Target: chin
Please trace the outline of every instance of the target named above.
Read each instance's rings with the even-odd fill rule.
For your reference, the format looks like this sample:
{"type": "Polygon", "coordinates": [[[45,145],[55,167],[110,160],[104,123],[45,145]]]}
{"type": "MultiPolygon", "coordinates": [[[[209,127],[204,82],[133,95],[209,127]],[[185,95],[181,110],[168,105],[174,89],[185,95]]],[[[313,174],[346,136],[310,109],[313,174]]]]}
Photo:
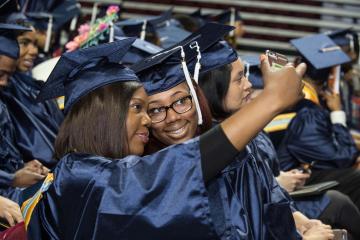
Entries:
{"type": "Polygon", "coordinates": [[[144,147],[141,148],[139,147],[135,149],[131,149],[130,151],[130,155],[142,156],[144,153],[144,147]]]}

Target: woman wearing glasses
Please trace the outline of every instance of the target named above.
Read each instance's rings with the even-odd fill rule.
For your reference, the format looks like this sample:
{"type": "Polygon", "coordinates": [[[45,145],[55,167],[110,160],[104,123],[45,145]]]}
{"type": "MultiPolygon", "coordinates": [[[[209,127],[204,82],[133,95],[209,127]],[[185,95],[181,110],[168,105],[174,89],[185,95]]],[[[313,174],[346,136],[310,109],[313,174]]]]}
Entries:
{"type": "MultiPolygon", "coordinates": [[[[222,124],[209,130],[211,126],[211,116],[206,108],[206,100],[200,95],[201,91],[189,83],[187,71],[192,72],[196,67],[196,60],[201,58],[193,56],[194,52],[188,51],[187,44],[183,45],[188,67],[184,65],[184,55],[170,50],[164,52],[164,56],[160,54],[150,57],[132,68],[138,73],[149,96],[148,114],[151,120],[150,142],[147,146],[147,153],[153,152],[170,145],[183,143],[205,132],[200,138],[200,153],[207,161],[202,163],[204,178],[212,181],[206,181],[209,198],[209,203],[212,220],[218,236],[222,238],[249,239],[296,239],[294,221],[288,199],[274,182],[271,171],[266,171],[264,164],[260,166],[252,153],[255,150],[248,147],[243,152],[244,147],[238,148],[230,139],[235,136],[241,138],[247,136],[247,131],[258,124],[257,114],[263,114],[273,102],[258,102],[254,101],[245,108],[256,105],[251,118],[237,117],[240,111],[235,114],[230,122],[235,123],[228,129],[222,124]],[[232,163],[228,166],[220,167],[221,162],[230,160],[232,163]],[[212,177],[207,177],[210,172],[212,177]]],[[[235,51],[217,38],[211,45],[200,44],[202,62],[201,71],[206,72],[223,65],[231,65],[236,76],[236,81],[240,82],[244,73],[235,51]]],[[[332,234],[330,228],[317,222],[310,223],[307,219],[297,218],[297,227],[304,227],[307,222],[306,233],[302,237],[314,236],[314,231],[331,238],[332,234]]],[[[194,34],[188,39],[196,39],[201,43],[201,37],[211,37],[204,33],[200,37],[194,34]]],[[[184,161],[188,161],[186,153],[180,152],[184,161]]],[[[263,69],[268,68],[267,61],[264,59],[263,69]]],[[[272,97],[278,89],[273,89],[272,97]]],[[[242,142],[245,146],[253,135],[246,142],[242,142]]],[[[189,48],[194,44],[190,43],[189,48]]]]}

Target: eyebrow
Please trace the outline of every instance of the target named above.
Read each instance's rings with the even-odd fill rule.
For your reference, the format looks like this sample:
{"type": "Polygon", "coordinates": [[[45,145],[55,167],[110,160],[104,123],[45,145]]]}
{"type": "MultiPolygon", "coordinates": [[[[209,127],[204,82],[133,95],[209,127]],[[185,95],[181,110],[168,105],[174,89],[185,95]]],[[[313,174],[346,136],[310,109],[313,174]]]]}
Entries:
{"type": "Polygon", "coordinates": [[[136,100],[143,102],[143,103],[146,102],[144,99],[137,97],[133,97],[132,96],[131,101],[136,100]]]}
{"type": "MultiPolygon", "coordinates": [[[[171,98],[181,93],[185,93],[186,92],[180,90],[178,91],[177,91],[169,96],[171,97],[171,98]]],[[[154,101],[150,101],[149,104],[152,104],[161,102],[161,100],[152,100],[154,101]]],[[[186,93],[188,93],[187,91],[186,93]]]]}

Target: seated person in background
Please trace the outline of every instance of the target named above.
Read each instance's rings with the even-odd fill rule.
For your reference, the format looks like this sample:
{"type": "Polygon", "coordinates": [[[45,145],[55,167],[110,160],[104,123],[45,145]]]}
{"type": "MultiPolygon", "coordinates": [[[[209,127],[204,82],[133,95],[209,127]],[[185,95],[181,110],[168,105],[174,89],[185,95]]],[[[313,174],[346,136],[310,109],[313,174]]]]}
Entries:
{"type": "Polygon", "coordinates": [[[342,110],[339,94],[334,93],[327,83],[330,67],[349,61],[348,56],[339,49],[327,36],[321,34],[294,41],[292,42],[309,62],[305,83],[308,87],[308,89],[312,89],[313,101],[304,99],[296,105],[292,111],[296,114],[284,132],[283,138],[277,144],[277,151],[280,163],[280,170],[285,171],[301,167],[304,164],[312,164],[312,173],[310,177],[307,181],[309,184],[335,180],[340,183],[335,189],[349,196],[358,208],[360,207],[360,171],[351,167],[357,162],[358,152],[346,124],[346,119],[345,114],[342,110]],[[308,47],[308,41],[316,42],[316,46],[311,48],[308,47]],[[323,46],[333,47],[332,50],[322,50],[323,46]]]}
{"type": "MultiPolygon", "coordinates": [[[[258,68],[259,62],[255,56],[241,58],[239,66],[228,65],[212,71],[200,79],[199,83],[207,98],[213,115],[217,121],[224,119],[230,115],[235,111],[242,108],[262,92],[263,87],[264,87],[260,69],[258,68]],[[242,78],[237,79],[232,69],[237,69],[241,74],[242,78]],[[250,83],[247,77],[249,75],[250,83]]],[[[350,234],[357,240],[360,236],[360,232],[357,224],[360,220],[360,213],[358,209],[351,200],[347,196],[336,191],[329,191],[323,196],[312,196],[301,199],[295,199],[294,203],[294,207],[309,218],[318,219],[334,228],[347,229],[350,234]]],[[[303,173],[297,169],[284,172],[280,171],[279,164],[275,149],[268,135],[264,132],[260,132],[255,139],[251,142],[259,160],[268,164],[280,185],[288,192],[294,191],[296,187],[302,186],[311,175],[307,173],[303,173]]]]}
{"type": "Polygon", "coordinates": [[[340,30],[328,33],[328,36],[351,58],[351,62],[342,65],[340,71],[340,76],[342,81],[340,83],[340,94],[342,102],[343,110],[345,111],[347,120],[346,123],[349,128],[356,131],[351,131],[353,137],[357,145],[358,149],[360,149],[360,139],[358,131],[360,130],[359,115],[359,104],[358,97],[360,93],[360,67],[358,63],[359,56],[359,41],[358,37],[357,32],[353,31],[350,29],[346,29],[344,30],[340,30]]]}
{"type": "MultiPolygon", "coordinates": [[[[10,119],[8,107],[0,100],[0,139],[1,143],[0,148],[0,195],[11,199],[15,201],[19,201],[20,188],[28,187],[44,178],[48,171],[41,163],[33,159],[24,164],[23,157],[18,150],[18,143],[15,137],[15,129],[12,120],[10,119]]],[[[6,24],[0,24],[0,93],[7,85],[9,79],[16,67],[16,59],[18,58],[19,48],[16,38],[17,31],[24,31],[28,29],[18,25],[6,24]]]]}
{"type": "MultiPolygon", "coordinates": [[[[208,186],[209,196],[211,196],[210,207],[217,233],[221,237],[236,238],[241,237],[251,239],[263,239],[270,236],[275,239],[283,239],[295,238],[293,230],[289,227],[288,223],[295,221],[298,227],[306,226],[306,231],[313,227],[318,227],[322,230],[327,227],[317,221],[313,222],[297,212],[292,215],[288,199],[276,183],[270,169],[265,166],[254,157],[254,149],[246,145],[246,151],[237,154],[236,161],[221,172],[208,186]]],[[[185,69],[194,74],[195,82],[197,74],[196,69],[198,59],[196,49],[185,56],[186,62],[189,68],[180,65],[181,58],[177,59],[176,56],[163,57],[159,54],[159,60],[151,66],[138,70],[136,65],[132,68],[137,69],[141,80],[149,96],[149,108],[148,112],[152,121],[150,141],[146,151],[151,152],[171,145],[185,142],[203,132],[211,125],[211,120],[206,112],[206,100],[201,95],[201,91],[196,92],[187,73],[185,69]],[[203,123],[198,125],[201,118],[203,123]]],[[[226,64],[232,63],[237,66],[237,54],[225,41],[219,42],[221,34],[225,35],[229,29],[215,23],[206,25],[198,31],[201,37],[192,36],[188,39],[196,39],[193,44],[199,43],[201,53],[201,62],[200,75],[226,64]],[[216,37],[215,33],[219,35],[212,44],[209,39],[216,37]],[[207,26],[212,30],[206,30],[207,26]]],[[[223,160],[230,151],[218,151],[213,147],[219,139],[215,139],[210,143],[204,146],[204,153],[210,153],[216,161],[223,160]]],[[[252,123],[248,122],[238,123],[240,127],[251,127],[252,123]]],[[[218,125],[204,134],[217,130],[218,125]]],[[[257,104],[258,110],[266,106],[257,104]]],[[[203,165],[210,170],[212,166],[203,165]]],[[[239,131],[241,137],[245,131],[239,131]]],[[[331,236],[331,230],[327,229],[329,233],[331,236]]],[[[308,236],[303,231],[304,237],[308,236]]],[[[237,112],[232,116],[236,116],[237,112]]]]}
{"type": "MultiPolygon", "coordinates": [[[[18,34],[17,38],[20,48],[19,57],[17,62],[16,71],[9,79],[8,83],[1,92],[1,96],[8,109],[9,113],[15,129],[15,137],[17,141],[17,147],[25,162],[30,161],[35,158],[48,168],[54,167],[55,162],[52,158],[54,149],[53,146],[58,129],[63,118],[63,114],[57,105],[55,101],[52,100],[41,103],[36,101],[36,97],[43,83],[34,79],[26,74],[32,67],[34,61],[38,54],[37,41],[37,32],[33,30],[29,31],[22,31],[18,34]]],[[[23,22],[24,25],[31,26],[31,22],[23,22]]]]}
{"type": "Polygon", "coordinates": [[[20,208],[18,204],[8,199],[1,196],[0,197],[0,221],[3,219],[5,219],[10,226],[14,226],[15,224],[23,221],[23,218],[21,213],[20,208]]]}

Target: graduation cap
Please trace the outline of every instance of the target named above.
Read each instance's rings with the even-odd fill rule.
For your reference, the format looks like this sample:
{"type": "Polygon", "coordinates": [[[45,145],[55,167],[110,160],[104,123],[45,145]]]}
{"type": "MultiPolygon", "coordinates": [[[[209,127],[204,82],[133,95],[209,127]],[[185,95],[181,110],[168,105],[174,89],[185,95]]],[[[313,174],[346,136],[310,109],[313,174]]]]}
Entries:
{"type": "Polygon", "coordinates": [[[189,36],[191,33],[183,29],[179,22],[173,19],[171,19],[162,24],[158,24],[155,28],[155,31],[158,36],[160,39],[160,44],[163,48],[167,48],[172,46],[189,36]]]}
{"type": "MultiPolygon", "coordinates": [[[[149,56],[157,53],[162,51],[164,49],[160,47],[144,40],[137,38],[131,46],[129,50],[124,56],[121,61],[124,65],[132,65],[138,62],[149,56]]],[[[127,37],[120,37],[116,36],[114,40],[120,40],[120,41],[126,38],[127,37]]]]}
{"type": "Polygon", "coordinates": [[[241,60],[242,60],[245,66],[246,71],[245,75],[251,83],[253,89],[263,89],[264,87],[264,83],[262,78],[262,74],[259,65],[260,67],[260,63],[259,56],[257,55],[244,55],[246,56],[241,56],[241,60]]]}
{"type": "MultiPolygon", "coordinates": [[[[193,72],[193,78],[197,83],[200,69],[204,70],[213,68],[213,62],[206,60],[202,61],[202,55],[205,54],[206,50],[220,41],[223,36],[233,29],[233,27],[215,23],[208,23],[190,36],[174,46],[159,53],[151,56],[132,66],[132,69],[137,73],[147,92],[150,95],[165,91],[172,88],[185,81],[186,81],[190,89],[190,92],[194,100],[199,118],[199,124],[202,124],[202,119],[199,105],[190,74],[190,72],[193,72]]],[[[217,54],[212,60],[217,61],[221,59],[221,55],[217,54]]],[[[233,50],[228,52],[234,53],[235,58],[233,62],[236,58],[236,52],[233,50]]]]}
{"type": "Polygon", "coordinates": [[[61,3],[55,8],[54,8],[51,12],[54,18],[54,22],[53,27],[54,31],[58,31],[67,23],[71,21],[72,21],[72,26],[70,30],[75,30],[76,23],[77,21],[77,17],[80,13],[80,8],[78,3],[74,0],[64,0],[66,1],[61,1],[61,3]]]}
{"type": "MultiPolygon", "coordinates": [[[[25,14],[27,15],[26,16],[30,18],[33,23],[34,27],[39,30],[45,30],[46,32],[46,38],[45,42],[44,51],[46,53],[49,51],[52,33],[53,29],[54,19],[55,16],[46,12],[29,12],[25,14]]],[[[61,17],[61,15],[60,15],[56,17],[61,17]]]]}
{"type": "Polygon", "coordinates": [[[63,54],[45,83],[38,96],[38,100],[41,101],[55,98],[61,96],[65,96],[65,105],[64,112],[67,113],[70,109],[81,97],[98,88],[112,83],[124,81],[139,81],[133,71],[125,67],[119,63],[132,44],[136,40],[133,38],[127,38],[120,41],[117,41],[83,49],[72,52],[68,52],[63,54]]]}
{"type": "Polygon", "coordinates": [[[172,16],[172,8],[159,15],[160,16],[151,17],[140,19],[129,19],[117,22],[115,25],[121,27],[125,34],[130,37],[137,37],[143,40],[144,40],[147,32],[149,33],[150,32],[156,34],[156,28],[163,24],[165,22],[170,20],[172,16]]]}
{"type": "Polygon", "coordinates": [[[343,64],[351,61],[348,55],[342,51],[340,47],[333,42],[327,35],[323,34],[317,34],[297,39],[291,40],[291,44],[296,48],[305,59],[305,62],[309,63],[308,65],[307,74],[315,80],[323,81],[328,79],[330,68],[334,66],[343,64]]]}
{"type": "Polygon", "coordinates": [[[230,8],[230,9],[224,11],[217,15],[213,16],[213,19],[218,22],[224,24],[229,24],[232,26],[234,26],[235,22],[238,21],[242,21],[242,19],[239,13],[239,11],[234,8],[230,8]]]}
{"type": "Polygon", "coordinates": [[[350,28],[346,28],[348,29],[336,30],[338,31],[329,32],[328,35],[338,46],[349,46],[350,50],[354,52],[358,55],[359,55],[359,38],[357,32],[354,31],[350,28]]]}
{"type": "Polygon", "coordinates": [[[18,58],[19,54],[19,46],[17,40],[17,32],[28,31],[32,29],[28,28],[19,25],[13,24],[0,23],[0,53],[1,55],[5,55],[11,58],[16,59],[18,58]]]}
{"type": "MultiPolygon", "coordinates": [[[[239,10],[238,12],[235,8],[231,8],[228,10],[226,10],[221,13],[217,15],[213,16],[213,20],[220,23],[224,24],[228,24],[232,26],[236,27],[235,22],[238,21],[242,21],[242,18],[240,17],[239,10]]],[[[234,35],[234,31],[230,32],[231,37],[232,36],[234,35]]]]}
{"type": "Polygon", "coordinates": [[[7,17],[10,13],[19,12],[20,8],[20,6],[16,0],[0,0],[0,20],[1,22],[5,22],[7,17]]]}
{"type": "Polygon", "coordinates": [[[210,22],[211,16],[211,14],[203,14],[201,8],[199,8],[199,9],[188,15],[191,17],[195,18],[199,23],[200,27],[207,23],[208,22],[210,22]]]}

